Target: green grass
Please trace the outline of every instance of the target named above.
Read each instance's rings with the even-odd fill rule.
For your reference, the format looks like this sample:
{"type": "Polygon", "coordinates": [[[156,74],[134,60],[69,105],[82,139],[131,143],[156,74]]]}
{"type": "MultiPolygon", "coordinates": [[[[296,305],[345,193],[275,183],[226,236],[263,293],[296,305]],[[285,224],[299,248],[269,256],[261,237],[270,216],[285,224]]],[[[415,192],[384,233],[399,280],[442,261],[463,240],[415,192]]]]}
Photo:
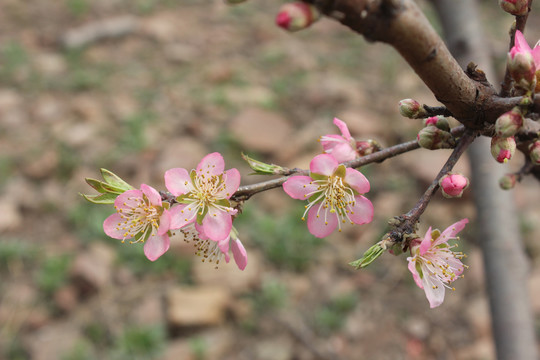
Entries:
{"type": "Polygon", "coordinates": [[[339,296],[333,299],[326,305],[316,310],[314,317],[315,328],[322,335],[328,335],[341,329],[344,324],[348,314],[354,309],[358,301],[357,294],[352,293],[339,296]]]}
{"type": "Polygon", "coordinates": [[[166,338],[166,331],[161,327],[134,327],[125,329],[123,333],[116,339],[109,357],[108,358],[112,360],[132,360],[155,359],[159,356],[165,346],[166,338]]]}
{"type": "Polygon", "coordinates": [[[23,242],[18,239],[5,239],[5,238],[0,241],[0,271],[4,271],[8,270],[10,264],[14,262],[20,263],[25,268],[31,265],[35,261],[38,256],[38,249],[28,244],[23,242]]]}
{"type": "Polygon", "coordinates": [[[269,216],[260,213],[258,214],[251,213],[248,207],[237,221],[239,227],[242,224],[248,224],[247,229],[254,244],[262,250],[266,258],[278,268],[301,272],[306,270],[316,255],[316,251],[325,241],[315,237],[308,232],[306,223],[301,218],[304,210],[304,206],[298,206],[288,213],[281,216],[269,216]]]}

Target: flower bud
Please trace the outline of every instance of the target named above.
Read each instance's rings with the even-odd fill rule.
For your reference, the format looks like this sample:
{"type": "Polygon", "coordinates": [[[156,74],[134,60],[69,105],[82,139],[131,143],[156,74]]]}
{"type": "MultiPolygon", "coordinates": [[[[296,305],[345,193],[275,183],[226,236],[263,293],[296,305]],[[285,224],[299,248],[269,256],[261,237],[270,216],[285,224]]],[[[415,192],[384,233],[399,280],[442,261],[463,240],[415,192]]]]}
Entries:
{"type": "Polygon", "coordinates": [[[536,165],[540,165],[540,141],[536,141],[530,145],[529,148],[529,155],[532,162],[536,165]]]}
{"type": "Polygon", "coordinates": [[[399,102],[399,111],[402,116],[412,119],[421,118],[427,115],[427,113],[423,106],[420,103],[413,99],[404,99],[399,102]]]}
{"type": "Polygon", "coordinates": [[[494,136],[491,141],[491,151],[492,155],[498,162],[503,163],[507,162],[514,155],[516,148],[516,143],[514,137],[504,137],[494,136]]]}
{"type": "Polygon", "coordinates": [[[507,12],[513,15],[518,16],[527,14],[528,10],[528,0],[499,0],[499,4],[502,9],[507,12]]]}
{"type": "Polygon", "coordinates": [[[443,116],[434,116],[428,118],[424,120],[424,126],[431,126],[429,125],[435,126],[440,129],[446,131],[450,131],[450,126],[447,118],[443,116]]]}
{"type": "Polygon", "coordinates": [[[441,178],[439,181],[439,186],[441,187],[443,196],[447,198],[453,198],[462,196],[463,192],[469,185],[469,180],[464,176],[460,174],[455,174],[449,173],[441,178]]]}
{"type": "Polygon", "coordinates": [[[514,107],[512,110],[505,113],[500,116],[496,121],[495,126],[495,130],[498,136],[502,137],[506,137],[513,136],[523,125],[523,116],[519,107],[514,107]]]}
{"type": "Polygon", "coordinates": [[[381,150],[382,148],[378,142],[374,140],[370,139],[363,141],[356,141],[356,148],[358,156],[363,156],[368,155],[381,150]]]}
{"type": "Polygon", "coordinates": [[[275,21],[277,25],[291,32],[301,30],[308,27],[320,18],[320,12],[312,5],[302,2],[295,2],[282,5],[278,14],[276,17],[275,21]]]}
{"type": "Polygon", "coordinates": [[[440,129],[431,125],[424,128],[418,133],[417,138],[419,145],[424,148],[432,150],[438,149],[449,148],[453,148],[455,145],[455,140],[451,133],[440,129]]]}
{"type": "Polygon", "coordinates": [[[533,56],[530,51],[523,50],[519,49],[515,50],[517,46],[514,46],[508,55],[507,60],[508,71],[515,83],[515,86],[523,89],[527,91],[535,88],[536,84],[536,76],[535,74],[536,70],[533,56]]]}
{"type": "Polygon", "coordinates": [[[517,176],[514,174],[505,174],[504,176],[499,179],[499,184],[500,188],[504,190],[508,190],[512,189],[515,185],[517,181],[517,176]]]}

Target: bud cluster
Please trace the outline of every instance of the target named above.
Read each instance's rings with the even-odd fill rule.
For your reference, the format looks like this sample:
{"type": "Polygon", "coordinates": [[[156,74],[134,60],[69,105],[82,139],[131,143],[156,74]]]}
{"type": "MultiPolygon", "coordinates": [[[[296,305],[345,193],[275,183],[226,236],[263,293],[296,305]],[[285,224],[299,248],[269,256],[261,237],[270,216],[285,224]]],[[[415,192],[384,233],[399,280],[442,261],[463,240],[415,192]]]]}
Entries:
{"type": "Polygon", "coordinates": [[[454,138],[452,134],[448,131],[443,130],[434,125],[429,125],[420,130],[417,136],[418,143],[421,147],[432,150],[438,149],[453,148],[456,143],[454,138]]]}

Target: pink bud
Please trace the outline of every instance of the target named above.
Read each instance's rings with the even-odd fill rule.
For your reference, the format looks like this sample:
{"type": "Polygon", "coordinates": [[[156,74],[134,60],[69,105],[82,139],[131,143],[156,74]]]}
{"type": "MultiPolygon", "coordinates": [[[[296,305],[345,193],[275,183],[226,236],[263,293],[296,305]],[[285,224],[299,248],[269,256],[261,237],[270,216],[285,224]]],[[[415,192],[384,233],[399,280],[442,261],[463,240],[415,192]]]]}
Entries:
{"type": "Polygon", "coordinates": [[[536,165],[540,165],[540,141],[536,141],[530,145],[529,148],[529,155],[532,162],[536,165]]]}
{"type": "Polygon", "coordinates": [[[281,7],[279,12],[276,17],[276,24],[281,27],[291,32],[301,30],[308,27],[320,18],[320,12],[313,6],[303,2],[294,2],[285,4],[281,7]]]}
{"type": "Polygon", "coordinates": [[[494,136],[491,141],[491,152],[493,157],[499,162],[504,163],[511,159],[515,152],[516,148],[516,143],[514,137],[504,137],[494,136]]]}
{"type": "Polygon", "coordinates": [[[508,54],[507,63],[508,71],[515,82],[515,86],[524,90],[527,91],[534,89],[536,85],[536,68],[540,63],[540,53],[536,50],[532,50],[521,32],[518,29],[515,34],[514,45],[508,54]]]}
{"type": "Polygon", "coordinates": [[[499,4],[502,9],[507,12],[513,15],[518,16],[527,14],[528,10],[528,0],[499,0],[499,4]]]}
{"type": "Polygon", "coordinates": [[[402,116],[412,119],[421,118],[426,116],[426,111],[421,104],[417,101],[413,99],[404,99],[399,102],[399,111],[402,116]]]}
{"type": "Polygon", "coordinates": [[[449,148],[453,148],[455,145],[455,140],[451,133],[440,129],[434,126],[430,125],[425,127],[418,133],[417,138],[419,145],[424,148],[432,150],[438,149],[449,148]]]}
{"type": "Polygon", "coordinates": [[[505,174],[504,176],[499,179],[499,186],[504,190],[508,190],[512,189],[515,185],[517,181],[517,176],[514,174],[505,174]]]}
{"type": "Polygon", "coordinates": [[[447,118],[443,116],[434,116],[428,118],[424,120],[424,125],[427,126],[431,126],[429,125],[435,126],[440,129],[446,131],[450,131],[450,128],[449,123],[447,118]]]}
{"type": "Polygon", "coordinates": [[[443,196],[447,198],[462,197],[463,191],[467,188],[469,184],[469,180],[464,176],[460,174],[453,174],[449,173],[441,178],[439,182],[440,188],[441,186],[443,196]]]}
{"type": "Polygon", "coordinates": [[[370,139],[363,141],[357,141],[356,144],[356,149],[357,153],[359,156],[363,156],[368,155],[381,150],[382,148],[378,142],[374,140],[370,139]]]}
{"type": "Polygon", "coordinates": [[[515,107],[510,111],[506,112],[497,119],[495,125],[495,130],[498,136],[502,137],[506,137],[513,136],[523,125],[523,116],[521,111],[519,107],[515,107]]]}

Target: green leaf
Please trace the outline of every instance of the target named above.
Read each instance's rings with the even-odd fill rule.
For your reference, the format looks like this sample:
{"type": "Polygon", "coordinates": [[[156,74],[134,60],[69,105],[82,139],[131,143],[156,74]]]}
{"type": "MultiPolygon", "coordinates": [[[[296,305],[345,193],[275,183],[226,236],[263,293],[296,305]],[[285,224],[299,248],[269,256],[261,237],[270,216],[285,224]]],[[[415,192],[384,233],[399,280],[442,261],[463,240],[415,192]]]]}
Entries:
{"type": "Polygon", "coordinates": [[[108,184],[109,183],[101,183],[102,187],[105,191],[105,192],[114,194],[119,195],[128,190],[126,190],[122,188],[108,184]]]}
{"type": "Polygon", "coordinates": [[[268,164],[254,159],[242,153],[241,156],[255,172],[255,174],[268,175],[282,174],[284,172],[284,168],[280,166],[272,164],[268,164]]]}
{"type": "Polygon", "coordinates": [[[105,193],[106,191],[107,190],[103,189],[102,182],[98,180],[90,178],[85,178],[86,183],[96,190],[101,193],[105,193]]]}
{"type": "Polygon", "coordinates": [[[109,193],[103,193],[105,194],[97,195],[91,195],[79,194],[82,196],[88,201],[97,204],[114,204],[114,202],[118,195],[109,193]]]}
{"type": "Polygon", "coordinates": [[[381,243],[377,243],[369,248],[363,255],[362,258],[359,259],[349,263],[349,264],[357,269],[366,267],[369,265],[384,253],[385,249],[379,244],[381,243]]]}
{"type": "Polygon", "coordinates": [[[134,189],[132,186],[123,180],[118,176],[107,169],[101,168],[101,173],[106,183],[116,188],[123,190],[122,192],[126,192],[125,191],[134,189]]]}

